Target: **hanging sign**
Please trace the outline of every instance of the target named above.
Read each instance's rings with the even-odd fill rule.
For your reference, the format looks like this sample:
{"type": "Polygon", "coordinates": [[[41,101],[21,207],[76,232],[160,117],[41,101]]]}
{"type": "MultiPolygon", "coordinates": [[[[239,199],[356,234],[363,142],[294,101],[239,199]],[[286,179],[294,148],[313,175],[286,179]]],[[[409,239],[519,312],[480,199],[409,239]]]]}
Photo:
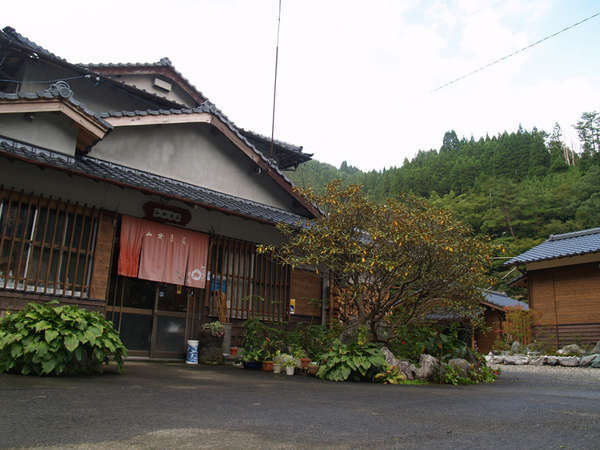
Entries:
{"type": "Polygon", "coordinates": [[[143,205],[146,218],[159,222],[166,223],[172,223],[183,226],[187,225],[191,219],[191,215],[188,210],[170,205],[163,204],[155,202],[148,202],[143,205]]]}

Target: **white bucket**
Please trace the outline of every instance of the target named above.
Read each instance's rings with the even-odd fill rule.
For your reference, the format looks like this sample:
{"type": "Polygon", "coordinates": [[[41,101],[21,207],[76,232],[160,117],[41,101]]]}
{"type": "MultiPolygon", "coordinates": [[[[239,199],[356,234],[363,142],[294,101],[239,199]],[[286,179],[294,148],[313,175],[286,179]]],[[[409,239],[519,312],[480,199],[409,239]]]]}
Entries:
{"type": "Polygon", "coordinates": [[[186,355],[186,364],[198,364],[198,351],[199,341],[197,340],[188,340],[187,342],[186,355]]]}

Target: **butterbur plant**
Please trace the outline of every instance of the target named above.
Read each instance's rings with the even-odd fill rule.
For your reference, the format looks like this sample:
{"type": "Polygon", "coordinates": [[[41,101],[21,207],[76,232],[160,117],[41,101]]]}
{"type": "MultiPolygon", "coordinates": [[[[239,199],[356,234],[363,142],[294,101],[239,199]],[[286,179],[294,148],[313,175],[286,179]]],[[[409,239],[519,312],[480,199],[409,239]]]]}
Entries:
{"type": "Polygon", "coordinates": [[[55,306],[58,302],[54,301],[46,304],[29,304],[25,310],[7,315],[0,320],[0,373],[6,372],[41,375],[67,375],[101,373],[104,366],[113,361],[117,364],[118,372],[122,371],[123,359],[128,353],[113,325],[97,313],[86,311],[76,306],[55,306]]]}

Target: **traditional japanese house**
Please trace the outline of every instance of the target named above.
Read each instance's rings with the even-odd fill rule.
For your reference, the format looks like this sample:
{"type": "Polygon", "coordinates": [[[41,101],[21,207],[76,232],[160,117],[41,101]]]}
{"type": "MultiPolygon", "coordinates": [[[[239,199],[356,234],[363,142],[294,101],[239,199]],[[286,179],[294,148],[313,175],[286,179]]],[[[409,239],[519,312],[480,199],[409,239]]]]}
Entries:
{"type": "Polygon", "coordinates": [[[518,266],[525,275],[519,282],[527,286],[529,293],[529,305],[534,314],[534,331],[538,340],[544,340],[558,347],[575,342],[590,344],[600,340],[600,227],[564,234],[552,235],[543,243],[508,261],[507,265],[518,266]]]}
{"type": "Polygon", "coordinates": [[[254,316],[266,321],[324,320],[326,311],[308,301],[325,295],[326,282],[313,272],[291,269],[256,251],[256,243],[277,243],[281,237],[274,226],[279,223],[297,225],[313,218],[320,212],[297,193],[284,173],[311,158],[301,147],[269,139],[238,127],[174,68],[167,58],[153,64],[82,65],[69,63],[7,27],[0,34],[0,128],[0,313],[21,308],[29,302],[43,302],[54,299],[101,312],[116,325],[131,355],[162,357],[182,355],[185,339],[194,336],[202,322],[216,319],[219,304],[223,305],[237,335],[241,321],[254,316]]]}

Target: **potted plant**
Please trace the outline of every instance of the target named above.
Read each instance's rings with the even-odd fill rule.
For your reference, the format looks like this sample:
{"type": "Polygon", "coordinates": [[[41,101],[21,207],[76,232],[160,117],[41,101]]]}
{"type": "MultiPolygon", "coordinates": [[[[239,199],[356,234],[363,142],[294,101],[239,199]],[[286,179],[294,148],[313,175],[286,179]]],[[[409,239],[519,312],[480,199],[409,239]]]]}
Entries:
{"type": "Polygon", "coordinates": [[[199,339],[198,359],[201,363],[208,364],[219,364],[223,362],[222,343],[225,331],[222,323],[218,321],[204,323],[200,328],[199,339]]]}
{"type": "Polygon", "coordinates": [[[282,363],[281,353],[278,349],[274,355],[273,362],[273,373],[275,374],[279,374],[281,373],[282,363]]]}
{"type": "Polygon", "coordinates": [[[281,357],[281,364],[284,368],[285,366],[286,373],[289,377],[290,376],[294,375],[294,371],[296,366],[296,360],[292,355],[288,354],[282,354],[281,357]]]}
{"type": "Polygon", "coordinates": [[[296,367],[299,368],[306,368],[310,362],[310,358],[308,358],[306,353],[302,348],[296,347],[293,350],[292,354],[296,361],[296,367]]]}
{"type": "Polygon", "coordinates": [[[259,370],[262,366],[262,358],[259,350],[250,350],[242,349],[241,355],[241,359],[243,363],[244,368],[248,369],[259,370]]]}
{"type": "Polygon", "coordinates": [[[309,375],[313,376],[317,376],[316,375],[319,369],[319,363],[315,361],[314,362],[310,362],[307,367],[307,371],[309,375]]]}

